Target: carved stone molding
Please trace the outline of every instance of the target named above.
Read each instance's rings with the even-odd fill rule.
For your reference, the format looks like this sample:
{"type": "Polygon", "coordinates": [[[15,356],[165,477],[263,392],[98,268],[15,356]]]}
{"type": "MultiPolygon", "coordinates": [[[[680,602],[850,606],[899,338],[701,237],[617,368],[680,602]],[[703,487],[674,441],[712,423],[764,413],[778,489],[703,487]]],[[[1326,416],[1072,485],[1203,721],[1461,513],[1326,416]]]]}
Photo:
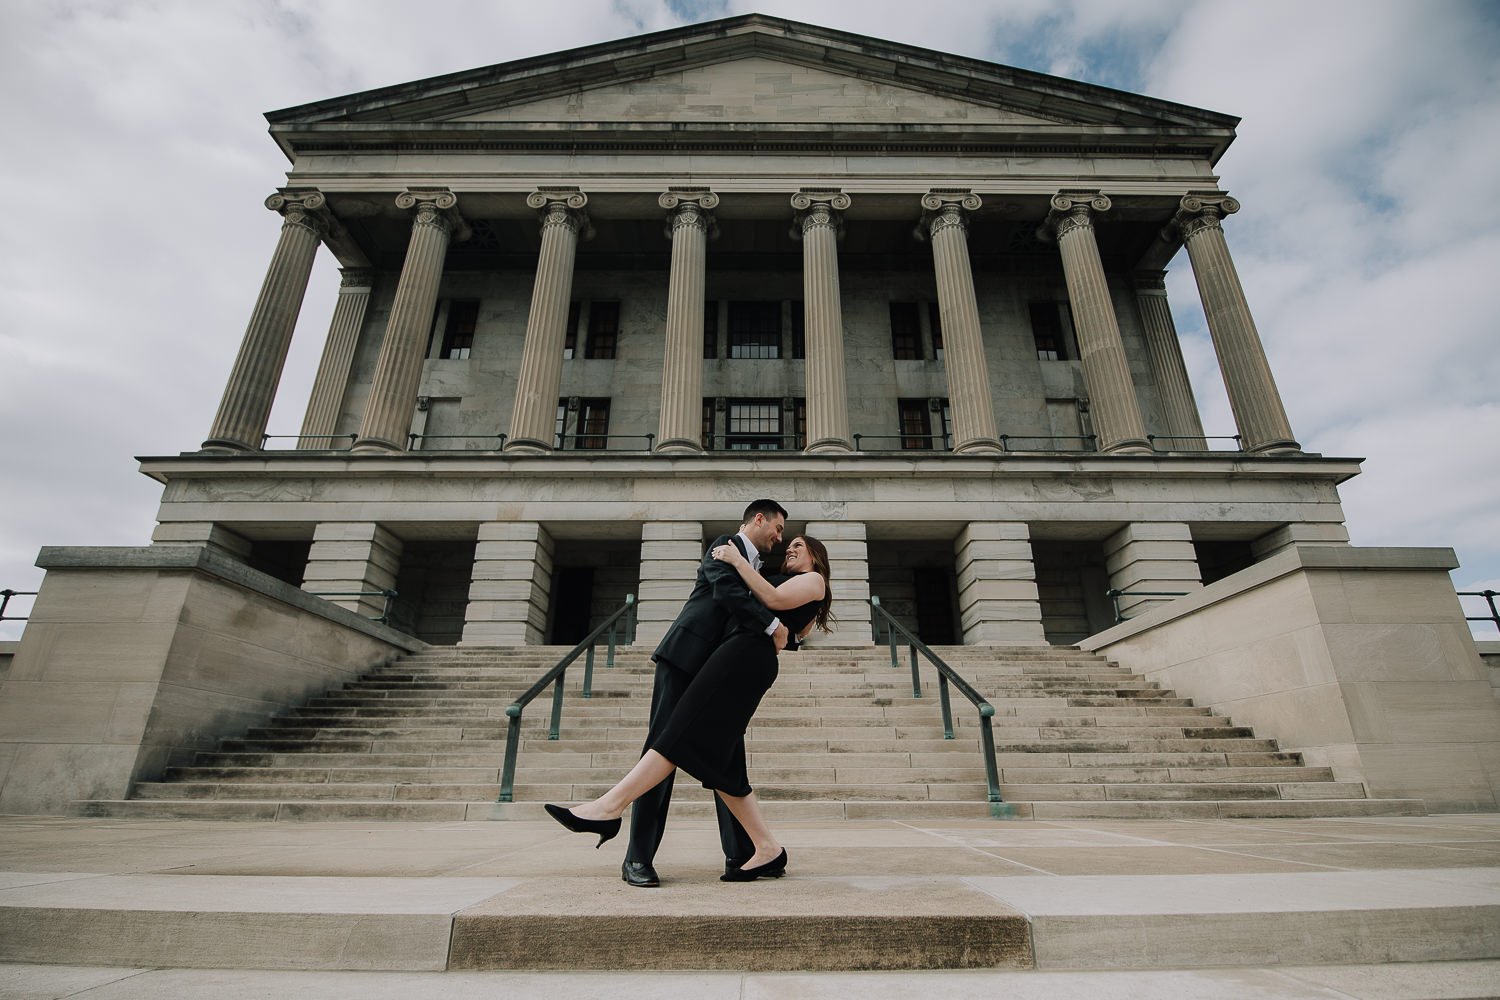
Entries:
{"type": "Polygon", "coordinates": [[[413,226],[430,226],[440,229],[449,234],[452,241],[461,243],[470,236],[470,228],[457,209],[457,195],[445,188],[409,189],[396,196],[395,203],[398,208],[405,210],[415,210],[413,226]]]}
{"type": "Polygon", "coordinates": [[[919,224],[914,233],[917,239],[924,240],[944,230],[955,227],[967,233],[969,215],[981,207],[982,201],[979,196],[965,189],[935,189],[922,196],[921,203],[924,210],[919,224]]]}
{"type": "Polygon", "coordinates": [[[1038,238],[1044,241],[1058,240],[1076,229],[1092,227],[1094,216],[1110,210],[1113,202],[1105,195],[1095,190],[1064,190],[1053,196],[1048,216],[1037,232],[1038,238]]]}
{"type": "Polygon", "coordinates": [[[288,189],[279,190],[265,199],[265,207],[282,215],[285,226],[298,226],[307,230],[321,241],[332,229],[334,221],[326,206],[326,197],[316,189],[288,189]]]}
{"type": "Polygon", "coordinates": [[[843,213],[852,203],[850,196],[836,189],[804,189],[791,196],[791,204],[795,212],[795,221],[791,233],[793,239],[800,240],[805,233],[814,228],[827,228],[841,239],[843,235],[843,213]]]}
{"type": "Polygon", "coordinates": [[[1208,229],[1221,229],[1221,219],[1240,210],[1241,205],[1236,199],[1222,192],[1210,191],[1190,192],[1181,199],[1178,210],[1162,234],[1163,238],[1172,241],[1179,238],[1185,243],[1194,236],[1208,229]]]}
{"type": "Polygon", "coordinates": [[[1138,295],[1153,295],[1166,297],[1165,278],[1166,271],[1143,271],[1132,272],[1132,283],[1138,295]]]}
{"type": "Polygon", "coordinates": [[[373,269],[367,268],[343,268],[341,272],[341,278],[340,285],[341,289],[348,289],[355,288],[369,290],[373,285],[375,273],[373,269]]]}
{"type": "Polygon", "coordinates": [[[540,227],[544,231],[551,227],[564,227],[576,233],[581,240],[591,239],[595,232],[585,208],[589,197],[576,187],[560,186],[556,187],[541,187],[527,196],[527,206],[537,210],[540,227]]]}
{"type": "Polygon", "coordinates": [[[720,200],[718,195],[706,189],[692,188],[674,188],[662,193],[658,199],[659,205],[668,211],[663,234],[670,239],[678,228],[691,227],[704,231],[710,239],[717,238],[719,231],[717,221],[711,210],[717,206],[720,200]]]}

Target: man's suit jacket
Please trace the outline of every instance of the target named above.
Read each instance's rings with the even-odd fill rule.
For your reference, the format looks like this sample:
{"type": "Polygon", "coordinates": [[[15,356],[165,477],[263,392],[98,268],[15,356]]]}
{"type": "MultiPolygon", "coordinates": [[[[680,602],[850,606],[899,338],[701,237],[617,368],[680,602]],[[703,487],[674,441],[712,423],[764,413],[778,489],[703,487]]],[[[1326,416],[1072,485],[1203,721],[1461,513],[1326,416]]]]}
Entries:
{"type": "Polygon", "coordinates": [[[776,616],[753,596],[735,568],[712,557],[711,551],[720,544],[732,543],[748,558],[744,544],[738,535],[723,535],[714,540],[705,553],[699,567],[693,589],[683,608],[653,653],[653,659],[691,674],[695,673],[730,632],[742,626],[763,633],[776,616]]]}

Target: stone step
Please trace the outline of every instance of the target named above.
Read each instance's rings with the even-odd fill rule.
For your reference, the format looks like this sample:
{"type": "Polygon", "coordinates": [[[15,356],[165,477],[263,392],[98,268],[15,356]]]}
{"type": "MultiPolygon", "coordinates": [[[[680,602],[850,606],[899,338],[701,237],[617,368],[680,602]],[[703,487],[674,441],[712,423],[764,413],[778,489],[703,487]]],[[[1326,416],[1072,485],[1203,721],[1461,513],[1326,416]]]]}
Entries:
{"type": "Polygon", "coordinates": [[[1229,801],[1264,799],[1365,799],[1365,791],[1362,783],[1325,781],[1276,783],[1229,782],[1143,783],[1108,784],[1092,783],[1058,783],[1026,784],[1009,782],[1003,775],[1000,787],[1002,798],[1008,801],[1198,801],[1202,800],[1229,801]]]}

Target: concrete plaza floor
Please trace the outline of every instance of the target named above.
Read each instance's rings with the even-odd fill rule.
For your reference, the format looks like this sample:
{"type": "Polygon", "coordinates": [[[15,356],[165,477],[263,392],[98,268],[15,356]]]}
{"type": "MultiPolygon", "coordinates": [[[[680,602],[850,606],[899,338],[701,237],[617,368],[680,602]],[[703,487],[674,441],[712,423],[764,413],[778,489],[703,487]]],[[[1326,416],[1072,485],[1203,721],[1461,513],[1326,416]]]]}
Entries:
{"type": "Polygon", "coordinates": [[[276,823],[0,817],[0,963],[0,997],[275,996],[659,996],[664,988],[704,998],[832,997],[857,989],[878,997],[1500,997],[1500,815],[1348,819],[1064,821],[828,821],[778,824],[791,860],[787,879],[727,887],[716,880],[722,863],[712,822],[674,817],[658,859],[663,887],[633,890],[618,879],[622,839],[598,851],[544,819],[488,823],[276,823]],[[945,916],[957,926],[993,926],[986,944],[947,969],[945,916]],[[704,949],[702,942],[782,929],[781,949],[704,949]],[[806,971],[859,963],[860,946],[887,971],[806,971]]]}

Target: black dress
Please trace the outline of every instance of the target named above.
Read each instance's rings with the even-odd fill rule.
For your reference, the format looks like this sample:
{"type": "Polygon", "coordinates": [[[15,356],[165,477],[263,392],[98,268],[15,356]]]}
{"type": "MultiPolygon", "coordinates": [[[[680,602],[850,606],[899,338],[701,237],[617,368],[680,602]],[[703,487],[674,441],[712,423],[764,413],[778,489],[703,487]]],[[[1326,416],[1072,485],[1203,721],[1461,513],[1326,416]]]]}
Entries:
{"type": "MultiPolygon", "coordinates": [[[[688,686],[657,740],[650,747],[710,788],[735,797],[743,797],[752,791],[747,774],[744,735],[762,697],[777,678],[777,653],[764,634],[740,631],[731,633],[710,656],[688,686]]],[[[787,648],[795,648],[795,636],[814,619],[821,601],[816,601],[776,614],[792,635],[787,648]]],[[[771,584],[778,586],[791,577],[769,576],[771,584]]]]}

